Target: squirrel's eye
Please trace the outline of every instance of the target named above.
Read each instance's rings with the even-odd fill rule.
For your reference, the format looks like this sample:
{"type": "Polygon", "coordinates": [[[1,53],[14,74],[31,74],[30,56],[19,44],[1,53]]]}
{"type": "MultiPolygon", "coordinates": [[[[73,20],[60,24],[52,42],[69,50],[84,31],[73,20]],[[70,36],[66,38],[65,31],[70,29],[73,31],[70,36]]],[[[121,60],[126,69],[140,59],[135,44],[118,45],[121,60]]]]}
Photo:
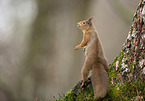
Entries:
{"type": "Polygon", "coordinates": [[[82,23],[85,24],[85,22],[82,23]]]}

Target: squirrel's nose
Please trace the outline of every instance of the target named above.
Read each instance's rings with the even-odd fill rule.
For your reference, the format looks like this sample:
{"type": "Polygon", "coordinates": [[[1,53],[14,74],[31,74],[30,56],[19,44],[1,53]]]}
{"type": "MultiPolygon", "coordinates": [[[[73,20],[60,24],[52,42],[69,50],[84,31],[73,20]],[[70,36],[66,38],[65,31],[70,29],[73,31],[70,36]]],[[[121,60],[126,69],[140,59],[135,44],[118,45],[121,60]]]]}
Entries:
{"type": "Polygon", "coordinates": [[[79,23],[78,25],[77,23],[77,27],[80,27],[79,23]]]}

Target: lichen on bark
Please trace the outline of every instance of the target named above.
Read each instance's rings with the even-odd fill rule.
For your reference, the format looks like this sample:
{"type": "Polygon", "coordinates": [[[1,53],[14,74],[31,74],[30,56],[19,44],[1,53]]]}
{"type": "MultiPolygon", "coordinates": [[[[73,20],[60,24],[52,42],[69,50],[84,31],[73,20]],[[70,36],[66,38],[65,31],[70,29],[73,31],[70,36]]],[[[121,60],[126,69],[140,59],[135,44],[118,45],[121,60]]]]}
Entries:
{"type": "Polygon", "coordinates": [[[126,41],[123,46],[122,51],[120,54],[114,61],[110,66],[110,72],[109,72],[111,84],[112,89],[114,90],[114,87],[118,87],[116,88],[119,89],[121,97],[123,97],[120,99],[127,100],[141,100],[145,99],[145,74],[144,70],[145,66],[145,28],[144,11],[144,7],[145,1],[143,0],[141,0],[136,12],[133,19],[132,24],[132,25],[128,34],[126,41]],[[114,77],[114,73],[117,74],[114,77]],[[111,72],[114,71],[114,72],[115,73],[111,72]]]}

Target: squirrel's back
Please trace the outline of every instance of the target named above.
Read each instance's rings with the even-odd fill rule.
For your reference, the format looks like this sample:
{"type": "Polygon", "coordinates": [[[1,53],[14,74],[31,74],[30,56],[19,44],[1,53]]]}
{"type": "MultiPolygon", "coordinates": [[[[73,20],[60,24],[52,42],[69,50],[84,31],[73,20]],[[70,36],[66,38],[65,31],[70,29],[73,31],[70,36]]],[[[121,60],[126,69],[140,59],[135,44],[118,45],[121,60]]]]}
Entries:
{"type": "Polygon", "coordinates": [[[94,29],[92,33],[94,33],[94,34],[90,40],[90,41],[86,47],[85,54],[87,58],[91,60],[92,64],[96,64],[101,63],[104,67],[107,72],[108,70],[108,66],[109,68],[108,63],[106,57],[105,57],[101,43],[96,31],[94,29]]]}

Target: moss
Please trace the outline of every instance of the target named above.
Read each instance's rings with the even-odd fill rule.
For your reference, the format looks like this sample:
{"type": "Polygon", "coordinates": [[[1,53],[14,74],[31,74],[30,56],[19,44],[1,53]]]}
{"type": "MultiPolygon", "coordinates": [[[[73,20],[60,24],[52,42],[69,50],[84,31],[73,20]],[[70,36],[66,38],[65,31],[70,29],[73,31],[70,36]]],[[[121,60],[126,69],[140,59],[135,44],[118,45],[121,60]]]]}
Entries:
{"type": "Polygon", "coordinates": [[[69,96],[71,93],[72,95],[73,89],[72,89],[66,93],[65,96],[69,96]]]}
{"type": "MultiPolygon", "coordinates": [[[[93,88],[92,87],[87,91],[81,89],[77,92],[76,93],[75,89],[73,89],[69,91],[66,93],[64,98],[63,101],[95,101],[95,99],[93,97],[93,88]]],[[[61,101],[60,99],[59,101],[61,101]]]]}

